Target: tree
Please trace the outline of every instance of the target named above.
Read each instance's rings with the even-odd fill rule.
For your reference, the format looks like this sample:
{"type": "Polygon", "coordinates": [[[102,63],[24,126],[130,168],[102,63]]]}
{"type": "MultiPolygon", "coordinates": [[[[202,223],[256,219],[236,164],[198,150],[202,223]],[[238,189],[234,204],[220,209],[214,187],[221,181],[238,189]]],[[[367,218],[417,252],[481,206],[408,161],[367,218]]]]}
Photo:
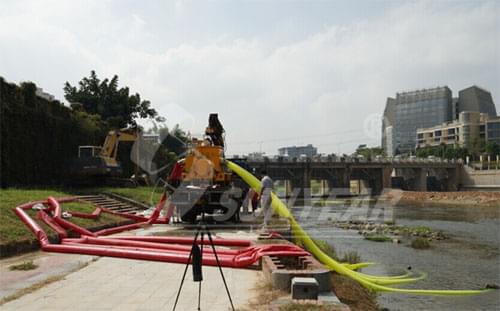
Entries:
{"type": "Polygon", "coordinates": [[[438,146],[429,146],[416,149],[416,156],[421,158],[425,158],[429,156],[442,157],[448,159],[464,159],[469,153],[467,149],[465,148],[454,145],[448,145],[442,144],[438,146]]]}
{"type": "Polygon", "coordinates": [[[360,155],[368,159],[371,159],[373,157],[384,154],[384,152],[383,148],[379,147],[367,147],[364,143],[363,145],[359,145],[355,152],[355,154],[360,155]]]}
{"type": "Polygon", "coordinates": [[[485,150],[486,154],[492,156],[490,157],[495,157],[496,155],[500,155],[500,145],[494,142],[487,142],[485,148],[485,150]]]}
{"type": "Polygon", "coordinates": [[[136,93],[131,95],[128,87],[118,88],[118,76],[116,75],[110,80],[106,78],[102,81],[98,78],[96,73],[92,70],[89,77],[85,77],[78,83],[78,87],[72,85],[68,82],[66,82],[63,89],[65,93],[65,97],[71,104],[72,109],[79,111],[84,111],[90,114],[96,114],[112,128],[120,128],[137,125],[136,118],[154,118],[161,119],[155,109],[151,108],[151,103],[146,100],[141,100],[140,94],[136,93]]]}
{"type": "Polygon", "coordinates": [[[148,163],[149,167],[141,167],[148,172],[152,172],[156,177],[164,177],[170,173],[174,163],[178,161],[179,159],[187,149],[187,143],[189,139],[188,135],[176,124],[170,131],[166,125],[153,122],[153,126],[144,132],[159,135],[161,143],[146,141],[140,144],[143,152],[141,159],[143,160],[148,159],[143,163],[148,163]]]}
{"type": "Polygon", "coordinates": [[[188,135],[178,126],[180,125],[175,125],[171,131],[165,126],[156,127],[156,126],[149,130],[159,135],[161,140],[161,144],[165,147],[168,152],[171,152],[178,156],[184,153],[187,149],[188,135]]]}

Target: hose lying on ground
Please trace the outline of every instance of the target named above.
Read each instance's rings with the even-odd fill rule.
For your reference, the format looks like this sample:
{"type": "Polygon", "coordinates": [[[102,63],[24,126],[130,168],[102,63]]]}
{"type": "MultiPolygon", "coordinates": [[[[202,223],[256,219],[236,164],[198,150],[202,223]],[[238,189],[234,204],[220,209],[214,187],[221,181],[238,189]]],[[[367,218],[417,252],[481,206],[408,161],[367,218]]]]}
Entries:
{"type": "MultiPolygon", "coordinates": [[[[321,262],[331,270],[337,273],[348,277],[355,280],[371,290],[383,292],[393,292],[414,294],[437,295],[468,295],[484,293],[490,291],[489,289],[473,290],[436,290],[414,289],[405,289],[390,287],[386,285],[394,285],[406,283],[411,283],[419,280],[425,278],[426,274],[423,274],[417,277],[413,277],[409,274],[394,276],[374,276],[358,272],[354,270],[372,263],[364,263],[351,265],[338,262],[323,252],[306,233],[294,218],[290,211],[282,201],[272,192],[272,200],[271,205],[274,211],[280,216],[286,218],[290,221],[293,237],[321,262]]],[[[259,192],[261,187],[260,182],[257,178],[247,171],[231,161],[226,161],[227,166],[244,180],[250,187],[259,192]]]]}

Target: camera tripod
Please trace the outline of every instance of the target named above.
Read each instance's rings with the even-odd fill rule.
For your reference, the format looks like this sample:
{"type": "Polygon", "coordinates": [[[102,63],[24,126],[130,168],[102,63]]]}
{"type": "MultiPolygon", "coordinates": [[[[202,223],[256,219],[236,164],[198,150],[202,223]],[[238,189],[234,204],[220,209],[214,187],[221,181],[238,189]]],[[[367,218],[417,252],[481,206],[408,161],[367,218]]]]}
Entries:
{"type": "Polygon", "coordinates": [[[225,287],[225,289],[231,305],[231,309],[234,311],[234,306],[218,257],[212,238],[212,235],[205,222],[205,218],[204,213],[202,213],[200,222],[198,223],[196,232],[193,241],[191,251],[188,258],[178,291],[175,302],[172,310],[175,311],[185,279],[188,268],[191,262],[193,267],[193,281],[199,283],[198,294],[198,306],[197,310],[201,310],[200,306],[201,304],[201,287],[203,279],[202,272],[202,266],[204,239],[204,235],[207,235],[210,244],[219,270],[225,287]],[[200,248],[197,244],[198,235],[200,238],[200,248]]]}

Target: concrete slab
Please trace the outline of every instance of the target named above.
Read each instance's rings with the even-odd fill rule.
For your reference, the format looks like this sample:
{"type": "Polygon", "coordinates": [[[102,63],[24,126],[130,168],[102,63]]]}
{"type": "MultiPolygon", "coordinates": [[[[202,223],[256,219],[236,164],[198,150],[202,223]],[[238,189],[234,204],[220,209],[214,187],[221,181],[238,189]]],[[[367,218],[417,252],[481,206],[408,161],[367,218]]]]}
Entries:
{"type": "MultiPolygon", "coordinates": [[[[77,265],[87,264],[87,266],[65,276],[62,280],[52,283],[1,306],[1,311],[12,310],[100,310],[147,310],[172,309],[185,265],[181,264],[164,263],[102,257],[95,262],[91,256],[39,253],[43,262],[47,263],[42,272],[35,270],[26,272],[27,275],[33,273],[31,277],[41,282],[50,273],[69,271],[77,265]],[[69,268],[62,269],[63,265],[69,268]]],[[[201,305],[203,310],[228,310],[230,305],[217,267],[203,267],[203,275],[201,305]]],[[[223,269],[236,308],[245,306],[255,295],[253,289],[262,272],[256,270],[230,269],[223,269]]],[[[177,310],[195,310],[197,306],[198,283],[193,282],[190,268],[180,297],[177,310]]],[[[10,264],[1,262],[2,272],[0,290],[4,295],[32,284],[30,277],[8,276],[4,278],[4,273],[15,273],[7,270],[10,264]]],[[[142,229],[133,234],[148,235],[142,229]]],[[[160,229],[152,227],[151,231],[157,233],[160,229]]],[[[224,233],[224,237],[230,237],[231,233],[224,233]]],[[[242,237],[242,232],[233,236],[242,237]]]]}
{"type": "MultiPolygon", "coordinates": [[[[36,291],[11,302],[2,305],[1,310],[41,310],[45,309],[56,310],[65,310],[70,307],[77,310],[147,310],[172,309],[185,265],[109,258],[101,258],[78,271],[68,275],[62,280],[48,285],[36,291]]],[[[218,269],[214,267],[203,267],[204,280],[202,284],[202,297],[201,302],[203,310],[227,310],[229,304],[218,269]]],[[[235,306],[244,306],[253,294],[252,290],[261,272],[249,270],[223,269],[235,306]]],[[[193,310],[197,308],[198,284],[192,281],[191,269],[189,270],[181,294],[177,310],[193,310]]]]}
{"type": "Polygon", "coordinates": [[[29,287],[53,277],[63,276],[84,266],[93,260],[95,260],[99,257],[91,256],[47,253],[39,251],[0,260],[0,299],[10,296],[18,291],[29,287]],[[32,261],[38,268],[33,270],[23,271],[11,271],[9,267],[18,264],[28,261],[32,261]]]}

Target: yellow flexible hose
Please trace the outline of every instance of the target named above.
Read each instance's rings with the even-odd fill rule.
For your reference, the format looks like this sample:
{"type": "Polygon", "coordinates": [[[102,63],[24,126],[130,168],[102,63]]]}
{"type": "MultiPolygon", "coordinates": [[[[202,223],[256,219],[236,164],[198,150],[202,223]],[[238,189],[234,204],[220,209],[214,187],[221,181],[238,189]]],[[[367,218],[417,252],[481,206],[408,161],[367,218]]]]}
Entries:
{"type": "MultiPolygon", "coordinates": [[[[391,285],[415,282],[421,279],[425,278],[426,274],[423,274],[418,277],[410,277],[412,273],[396,276],[373,276],[354,271],[352,271],[373,263],[349,264],[342,264],[331,258],[320,249],[296,221],[290,211],[282,201],[273,193],[271,194],[272,200],[271,205],[274,211],[280,216],[286,218],[290,221],[292,232],[295,238],[299,242],[322,263],[331,270],[351,278],[357,281],[366,287],[375,291],[433,295],[468,295],[484,293],[490,291],[489,289],[475,290],[435,290],[413,289],[404,289],[389,287],[384,285],[391,285]]],[[[227,166],[247,183],[250,187],[259,193],[261,185],[260,181],[247,171],[231,161],[226,161],[227,166]]]]}
{"type": "MultiPolygon", "coordinates": [[[[353,264],[347,263],[343,263],[341,264],[345,266],[349,269],[352,270],[356,270],[375,264],[371,262],[365,262],[363,263],[359,263],[353,264]]],[[[404,277],[409,276],[409,274],[405,274],[404,277]]],[[[400,276],[396,277],[399,278],[399,277],[400,276]]]]}

